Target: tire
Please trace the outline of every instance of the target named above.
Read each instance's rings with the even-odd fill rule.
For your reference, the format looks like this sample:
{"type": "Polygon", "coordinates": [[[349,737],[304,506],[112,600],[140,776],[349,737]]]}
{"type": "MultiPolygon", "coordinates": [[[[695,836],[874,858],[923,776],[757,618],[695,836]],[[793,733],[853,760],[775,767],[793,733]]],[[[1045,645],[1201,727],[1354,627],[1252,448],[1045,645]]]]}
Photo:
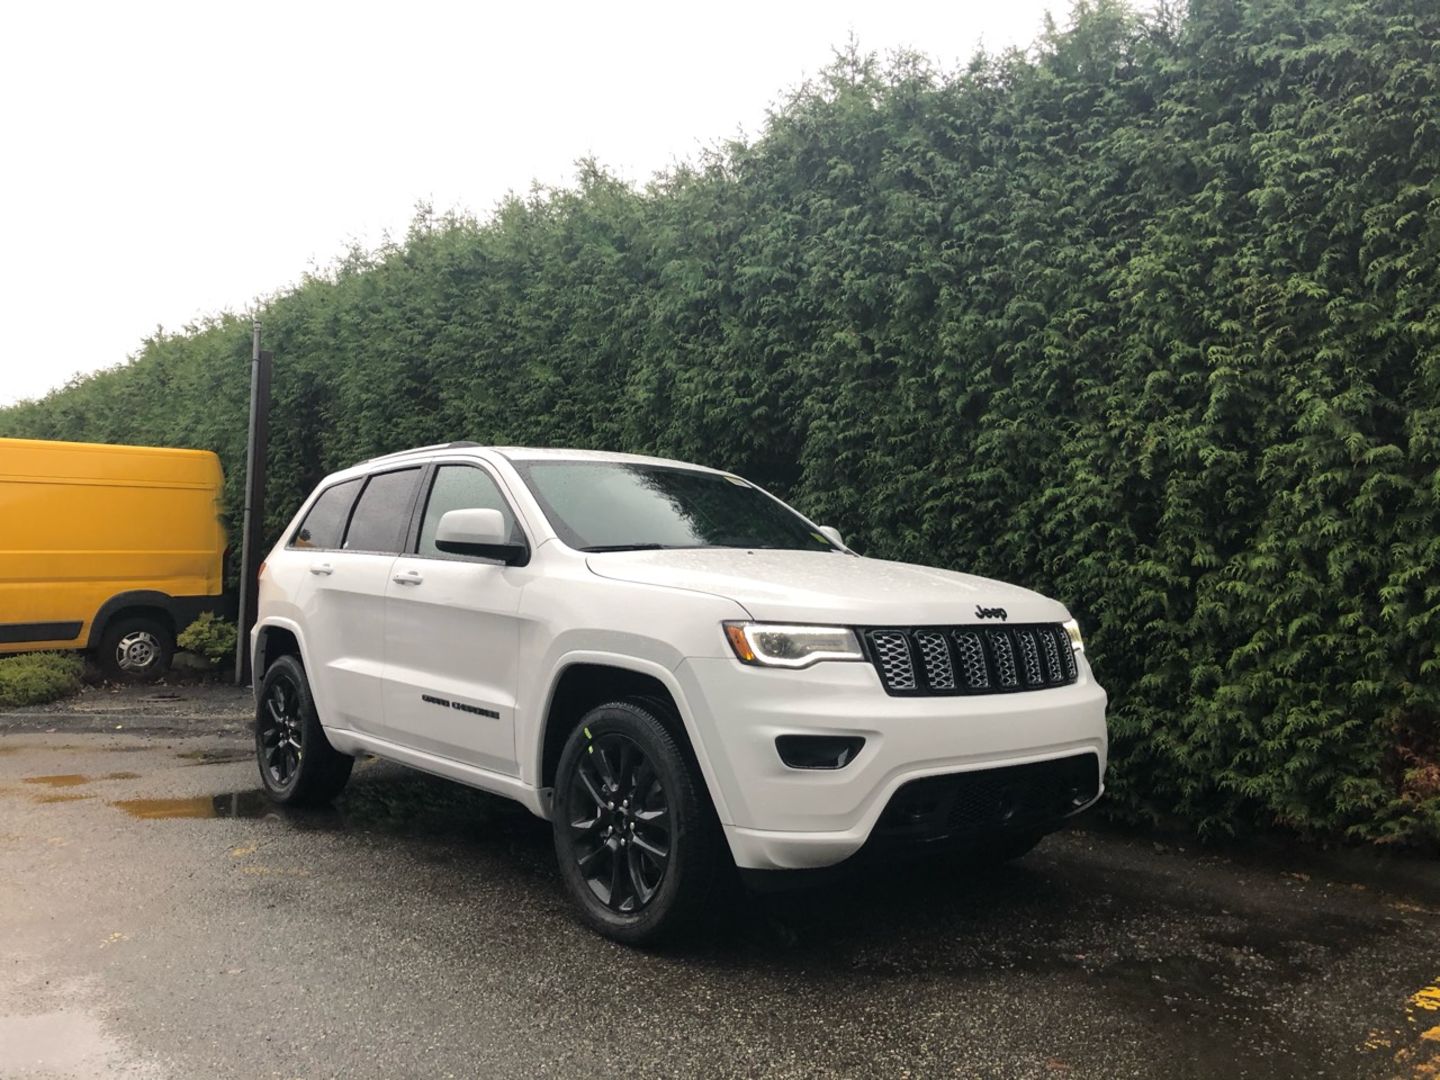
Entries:
{"type": "Polygon", "coordinates": [[[258,694],[255,730],[257,764],[264,787],[271,800],[284,805],[317,805],[330,802],[345,786],[354,764],[353,757],[337,752],[329,743],[320,724],[304,669],[296,656],[282,656],[267,668],[258,694]]]}
{"type": "Polygon", "coordinates": [[[105,677],[112,682],[146,683],[155,681],[169,671],[175,648],[174,635],[167,626],[153,618],[142,616],[122,616],[111,620],[106,626],[96,652],[96,662],[105,677]]]}
{"type": "Polygon", "coordinates": [[[705,918],[734,867],[702,779],[648,702],[621,700],[594,707],[580,719],[564,745],[556,772],[552,813],[555,847],[562,878],[585,923],[601,934],[627,945],[652,945],[677,940],[705,918]]]}

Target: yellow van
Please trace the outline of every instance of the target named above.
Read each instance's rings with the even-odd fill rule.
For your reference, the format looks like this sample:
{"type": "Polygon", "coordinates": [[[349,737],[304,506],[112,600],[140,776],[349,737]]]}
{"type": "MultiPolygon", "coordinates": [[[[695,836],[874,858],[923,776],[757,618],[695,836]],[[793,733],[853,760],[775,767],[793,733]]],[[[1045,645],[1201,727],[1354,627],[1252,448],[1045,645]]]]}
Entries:
{"type": "Polygon", "coordinates": [[[43,649],[89,650],[109,677],[145,681],[168,670],[177,634],[204,610],[223,610],[223,564],[227,539],[220,519],[223,478],[218,456],[207,451],[0,438],[0,654],[43,649]]]}

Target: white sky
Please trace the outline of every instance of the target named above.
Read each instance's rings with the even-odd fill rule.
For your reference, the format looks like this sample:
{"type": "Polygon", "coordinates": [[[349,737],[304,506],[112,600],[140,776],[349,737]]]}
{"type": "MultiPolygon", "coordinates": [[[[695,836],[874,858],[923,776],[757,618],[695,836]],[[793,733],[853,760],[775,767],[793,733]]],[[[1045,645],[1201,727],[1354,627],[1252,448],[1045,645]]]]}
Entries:
{"type": "Polygon", "coordinates": [[[454,4],[393,0],[387,4],[286,2],[78,3],[0,0],[0,320],[0,405],[45,393],[73,375],[123,362],[159,324],[174,330],[204,314],[246,309],[252,299],[294,282],[310,265],[326,265],[354,239],[372,247],[386,231],[402,236],[418,200],[485,213],[508,191],[572,180],[575,160],[589,154],[634,182],[737,131],[753,135],[782,93],[825,65],[852,32],[864,50],[917,49],[952,67],[982,43],[991,51],[1037,38],[1047,7],[1066,22],[1069,0],[819,2],[454,4]]]}

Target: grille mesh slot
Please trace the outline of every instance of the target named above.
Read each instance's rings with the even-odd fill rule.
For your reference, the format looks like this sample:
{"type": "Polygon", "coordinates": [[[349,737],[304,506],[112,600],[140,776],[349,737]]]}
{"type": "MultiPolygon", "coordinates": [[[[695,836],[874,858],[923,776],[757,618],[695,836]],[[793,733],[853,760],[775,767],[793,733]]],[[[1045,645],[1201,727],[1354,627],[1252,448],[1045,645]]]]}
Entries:
{"type": "Polygon", "coordinates": [[[996,661],[1000,686],[1007,689],[1017,688],[1019,684],[1014,652],[1014,647],[1008,634],[991,635],[991,644],[996,656],[996,661]]]}
{"type": "Polygon", "coordinates": [[[917,631],[914,636],[918,645],[927,685],[936,690],[955,690],[954,674],[948,646],[943,633],[932,631],[917,631]]]}
{"type": "Polygon", "coordinates": [[[893,691],[913,691],[917,689],[913,665],[910,654],[907,634],[901,631],[874,631],[870,636],[876,665],[887,688],[893,691]]]}
{"type": "Polygon", "coordinates": [[[893,695],[961,695],[1037,690],[1070,685],[1078,680],[1078,666],[1068,633],[1060,624],[1031,624],[1015,626],[893,627],[861,629],[869,655],[887,692],[893,695]]]}
{"type": "Polygon", "coordinates": [[[1023,666],[1025,682],[1030,686],[1036,686],[1041,685],[1043,681],[1041,673],[1037,637],[1033,631],[1027,630],[1017,630],[1016,635],[1023,666]]]}
{"type": "Polygon", "coordinates": [[[965,686],[972,690],[984,690],[989,688],[990,684],[989,672],[980,635],[973,631],[956,631],[954,637],[961,671],[965,686]]]}

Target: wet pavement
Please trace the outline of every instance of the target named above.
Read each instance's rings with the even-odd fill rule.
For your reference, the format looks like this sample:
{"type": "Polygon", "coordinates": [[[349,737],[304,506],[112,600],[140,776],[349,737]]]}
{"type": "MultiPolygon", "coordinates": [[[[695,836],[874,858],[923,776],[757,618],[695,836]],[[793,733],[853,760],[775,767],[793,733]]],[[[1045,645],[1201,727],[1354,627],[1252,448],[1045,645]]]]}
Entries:
{"type": "Polygon", "coordinates": [[[1307,854],[1227,855],[1089,828],[1058,834],[1016,865],[984,872],[917,867],[816,891],[751,899],[686,950],[650,954],[612,945],[578,926],[560,890],[545,825],[512,805],[381,762],[363,761],[333,810],[282,812],[259,795],[247,742],[238,734],[193,734],[205,718],[182,714],[146,733],[57,730],[47,720],[0,736],[0,1076],[255,1077],[625,1076],[1374,1077],[1440,1076],[1440,888],[1319,868],[1307,854]]]}

